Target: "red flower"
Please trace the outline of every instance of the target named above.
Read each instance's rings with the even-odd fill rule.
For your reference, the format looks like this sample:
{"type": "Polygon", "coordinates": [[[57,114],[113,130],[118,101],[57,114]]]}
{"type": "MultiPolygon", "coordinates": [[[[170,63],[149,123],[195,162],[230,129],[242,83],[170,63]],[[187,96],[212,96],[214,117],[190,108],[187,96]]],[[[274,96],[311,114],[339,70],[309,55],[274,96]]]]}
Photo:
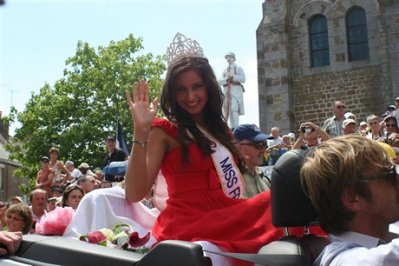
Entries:
{"type": "Polygon", "coordinates": [[[95,231],[87,234],[87,238],[90,243],[93,243],[98,244],[106,240],[106,238],[104,234],[100,231],[95,231]]]}
{"type": "Polygon", "coordinates": [[[129,235],[129,239],[128,242],[131,247],[138,247],[142,246],[148,242],[150,238],[150,232],[149,232],[142,238],[140,238],[137,232],[133,232],[129,235]]]}

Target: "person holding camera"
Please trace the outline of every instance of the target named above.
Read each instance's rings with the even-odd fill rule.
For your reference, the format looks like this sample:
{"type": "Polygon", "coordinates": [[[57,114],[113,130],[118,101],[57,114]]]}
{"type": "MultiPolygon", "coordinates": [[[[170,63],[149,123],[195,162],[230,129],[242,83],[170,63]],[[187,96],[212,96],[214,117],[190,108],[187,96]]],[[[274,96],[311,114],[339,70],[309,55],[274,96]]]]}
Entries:
{"type": "Polygon", "coordinates": [[[330,138],[328,134],[321,128],[315,124],[311,122],[305,122],[300,125],[299,130],[299,136],[298,138],[292,147],[292,149],[308,149],[319,145],[324,141],[328,140],[330,138]]]}

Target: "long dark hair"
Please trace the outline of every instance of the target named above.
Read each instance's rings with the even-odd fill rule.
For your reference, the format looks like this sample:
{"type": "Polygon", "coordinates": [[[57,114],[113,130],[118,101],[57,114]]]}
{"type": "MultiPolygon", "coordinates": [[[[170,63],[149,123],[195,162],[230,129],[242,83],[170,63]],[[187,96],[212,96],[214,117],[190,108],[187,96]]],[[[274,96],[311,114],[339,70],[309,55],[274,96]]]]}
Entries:
{"type": "Polygon", "coordinates": [[[239,159],[239,154],[235,146],[232,142],[232,135],[223,115],[222,111],[223,99],[223,95],[214,73],[206,58],[198,57],[185,57],[170,65],[169,67],[162,91],[161,98],[161,107],[167,119],[172,122],[177,124],[178,132],[178,140],[181,144],[182,148],[182,158],[183,162],[188,162],[188,143],[192,142],[192,138],[190,138],[189,133],[192,135],[205,156],[207,156],[214,152],[211,147],[212,143],[196,125],[190,114],[180,107],[176,102],[176,82],[179,75],[189,70],[194,70],[201,76],[208,93],[208,101],[204,109],[204,122],[210,134],[218,140],[222,144],[229,149],[233,156],[239,159]]]}

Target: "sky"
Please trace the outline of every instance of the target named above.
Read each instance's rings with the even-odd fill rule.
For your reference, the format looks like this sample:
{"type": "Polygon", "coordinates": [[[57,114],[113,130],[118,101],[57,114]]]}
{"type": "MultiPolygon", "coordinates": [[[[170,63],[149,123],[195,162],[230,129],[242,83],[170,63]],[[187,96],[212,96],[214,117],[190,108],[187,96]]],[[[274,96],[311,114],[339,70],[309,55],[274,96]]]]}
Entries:
{"type": "MultiPolygon", "coordinates": [[[[155,55],[163,55],[175,34],[179,32],[199,42],[218,78],[227,66],[224,55],[232,50],[236,55],[236,63],[244,69],[246,76],[244,99],[246,115],[240,117],[240,123],[253,123],[259,125],[256,46],[256,30],[262,19],[262,0],[113,0],[5,0],[6,4],[0,7],[0,111],[7,116],[12,105],[21,113],[34,92],[36,95],[46,82],[52,86],[56,81],[62,78],[66,59],[74,55],[78,41],[88,42],[91,47],[108,46],[109,42],[125,39],[130,34],[143,39],[144,53],[151,53],[155,55]]],[[[10,130],[11,136],[21,124],[13,123],[10,130]]]]}

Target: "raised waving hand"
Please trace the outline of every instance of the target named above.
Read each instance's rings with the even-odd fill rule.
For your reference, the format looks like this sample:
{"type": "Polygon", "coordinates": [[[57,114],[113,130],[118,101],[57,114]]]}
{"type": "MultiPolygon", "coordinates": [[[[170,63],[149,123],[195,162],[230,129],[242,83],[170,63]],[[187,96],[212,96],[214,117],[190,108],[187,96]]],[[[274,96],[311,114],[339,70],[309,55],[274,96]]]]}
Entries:
{"type": "Polygon", "coordinates": [[[154,99],[152,103],[150,103],[149,98],[149,89],[148,85],[146,81],[142,80],[142,81],[134,83],[133,88],[133,98],[128,90],[126,90],[126,96],[130,109],[132,118],[134,123],[135,131],[139,131],[142,133],[149,132],[154,119],[157,113],[158,99],[154,99]]]}

